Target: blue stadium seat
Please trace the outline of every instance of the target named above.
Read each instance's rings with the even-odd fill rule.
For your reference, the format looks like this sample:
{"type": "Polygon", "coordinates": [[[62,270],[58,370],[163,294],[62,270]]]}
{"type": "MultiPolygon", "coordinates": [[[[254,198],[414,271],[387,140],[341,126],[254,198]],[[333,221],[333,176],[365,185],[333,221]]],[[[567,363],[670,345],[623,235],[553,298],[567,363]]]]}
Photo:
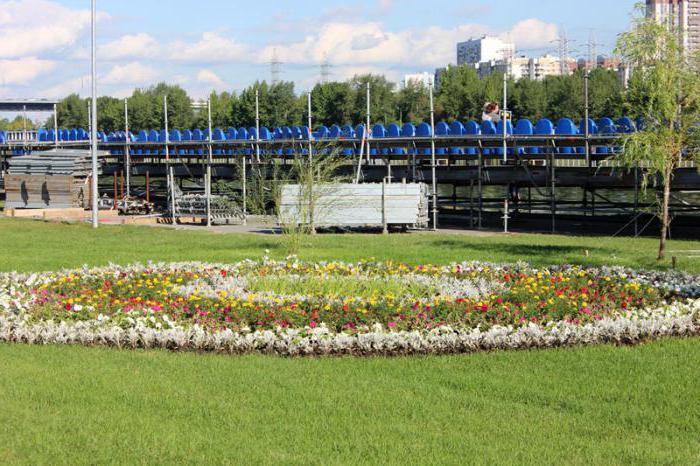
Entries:
{"type": "Polygon", "coordinates": [[[315,139],[319,140],[322,139],[327,139],[329,135],[329,129],[325,126],[321,125],[323,126],[318,127],[314,135],[315,139]]]}
{"type": "MultiPolygon", "coordinates": [[[[148,142],[148,132],[144,130],[142,130],[138,132],[137,142],[141,143],[145,143],[148,142]]],[[[144,147],[142,146],[137,149],[134,152],[135,155],[145,155],[146,151],[144,147]]]]}
{"type": "Polygon", "coordinates": [[[628,117],[623,117],[617,120],[618,131],[621,133],[630,133],[636,131],[636,125],[632,119],[628,117]]]}
{"type": "MultiPolygon", "coordinates": [[[[547,119],[540,119],[535,126],[534,134],[540,136],[550,136],[554,134],[554,126],[551,120],[547,119]]],[[[538,148],[533,148],[533,151],[530,153],[536,154],[545,153],[549,152],[549,146],[538,148]]]]}
{"type": "MultiPolygon", "coordinates": [[[[532,136],[534,133],[534,127],[531,121],[527,119],[520,119],[516,124],[513,130],[513,134],[517,136],[532,136]]],[[[533,154],[532,150],[537,148],[520,148],[518,153],[522,154],[526,153],[529,154],[533,154]]]]}
{"type": "MultiPolygon", "coordinates": [[[[376,139],[383,139],[389,136],[386,128],[381,124],[375,124],[372,129],[371,138],[376,139]]],[[[374,147],[370,146],[370,156],[375,156],[389,154],[388,149],[384,149],[380,150],[374,147]]]]}
{"type": "MultiPolygon", "coordinates": [[[[481,135],[481,127],[477,121],[471,120],[466,123],[465,128],[465,135],[472,136],[476,136],[481,135]]],[[[463,151],[467,155],[478,155],[478,147],[468,147],[463,151]]]]}
{"type": "MultiPolygon", "coordinates": [[[[445,121],[441,121],[436,124],[435,133],[436,131],[436,137],[446,137],[450,135],[450,127],[445,121]]],[[[444,147],[440,147],[436,148],[436,155],[448,155],[448,149],[444,147]]]]}
{"type": "MultiPolygon", "coordinates": [[[[205,139],[205,134],[202,130],[198,129],[196,129],[192,131],[192,141],[197,142],[203,142],[205,139]]],[[[200,156],[204,156],[204,151],[203,147],[200,145],[194,147],[194,155],[200,156]]]]}
{"type": "MultiPolygon", "coordinates": [[[[556,135],[566,136],[569,135],[578,135],[578,130],[576,126],[572,120],[567,118],[563,118],[558,121],[555,131],[556,135]]],[[[575,152],[574,148],[570,147],[560,147],[558,151],[561,154],[574,154],[575,152]]]]}
{"type": "MultiPolygon", "coordinates": [[[[597,125],[593,119],[589,118],[588,121],[588,127],[589,135],[593,136],[598,133],[598,129],[597,125]]],[[[586,120],[584,119],[580,121],[579,130],[579,134],[584,135],[586,131],[585,124],[586,120]]],[[[581,147],[576,149],[577,153],[580,154],[585,155],[585,147],[581,147]]],[[[591,148],[591,153],[595,153],[595,148],[591,148]]]]}
{"type": "MultiPolygon", "coordinates": [[[[511,121],[507,121],[505,128],[507,136],[513,136],[513,126],[511,121]]],[[[504,129],[503,119],[496,125],[496,131],[498,135],[503,135],[504,129]]],[[[503,148],[497,148],[495,152],[498,155],[503,155],[503,148]]],[[[515,150],[512,149],[508,149],[508,154],[513,155],[515,150]]]]}
{"type": "MultiPolygon", "coordinates": [[[[494,136],[498,134],[494,123],[490,121],[484,121],[481,125],[481,134],[488,136],[494,136]]],[[[491,155],[496,152],[492,149],[484,149],[484,155],[491,155]]]]}
{"type": "MultiPolygon", "coordinates": [[[[416,137],[424,137],[428,138],[432,136],[432,129],[430,125],[426,122],[422,122],[416,127],[415,132],[416,137]]],[[[424,149],[419,149],[417,153],[424,155],[432,155],[432,151],[431,148],[422,148],[424,149]]]]}

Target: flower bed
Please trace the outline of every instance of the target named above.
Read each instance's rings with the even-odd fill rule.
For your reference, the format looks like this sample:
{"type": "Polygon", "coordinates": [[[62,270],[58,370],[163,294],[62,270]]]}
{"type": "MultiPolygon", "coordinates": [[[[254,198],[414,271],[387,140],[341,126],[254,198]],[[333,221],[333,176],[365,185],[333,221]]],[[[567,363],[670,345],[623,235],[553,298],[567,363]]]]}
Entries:
{"type": "Polygon", "coordinates": [[[0,274],[0,340],[14,341],[100,344],[241,352],[259,351],[286,354],[393,354],[462,352],[496,348],[545,347],[606,341],[633,342],[657,336],[697,334],[699,329],[700,295],[697,277],[674,273],[639,272],[618,268],[595,269],[569,266],[535,269],[525,264],[499,265],[476,263],[416,267],[393,263],[305,263],[293,259],[282,261],[243,262],[231,265],[197,264],[151,264],[28,275],[0,274]]]}

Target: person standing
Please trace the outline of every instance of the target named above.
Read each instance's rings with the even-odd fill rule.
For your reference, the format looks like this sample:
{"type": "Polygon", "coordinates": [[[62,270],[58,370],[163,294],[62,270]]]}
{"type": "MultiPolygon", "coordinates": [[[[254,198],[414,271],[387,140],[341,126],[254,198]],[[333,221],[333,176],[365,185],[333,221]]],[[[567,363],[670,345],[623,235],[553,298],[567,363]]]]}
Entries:
{"type": "Polygon", "coordinates": [[[493,122],[495,125],[501,121],[501,113],[499,105],[496,103],[488,102],[484,107],[482,117],[482,121],[486,122],[487,121],[493,122]]]}

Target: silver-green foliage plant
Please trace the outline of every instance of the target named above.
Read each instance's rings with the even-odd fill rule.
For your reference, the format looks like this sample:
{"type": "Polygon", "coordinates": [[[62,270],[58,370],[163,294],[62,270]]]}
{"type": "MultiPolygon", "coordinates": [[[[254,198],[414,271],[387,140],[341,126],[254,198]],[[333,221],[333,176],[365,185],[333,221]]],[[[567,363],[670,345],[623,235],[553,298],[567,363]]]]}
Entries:
{"type": "Polygon", "coordinates": [[[660,189],[657,213],[661,223],[661,230],[658,260],[665,260],[666,241],[670,224],[669,209],[674,174],[684,161],[700,161],[698,149],[700,136],[700,55],[683,49],[680,30],[668,24],[660,23],[644,14],[644,5],[639,3],[631,30],[620,35],[616,49],[624,61],[633,71],[625,97],[627,110],[639,116],[644,121],[639,130],[625,136],[621,161],[628,168],[643,167],[643,190],[652,185],[660,189]]]}
{"type": "Polygon", "coordinates": [[[297,184],[299,191],[297,198],[298,202],[296,211],[298,218],[288,219],[282,224],[282,228],[289,253],[294,254],[298,253],[306,237],[311,234],[315,234],[317,221],[323,214],[321,210],[330,206],[319,207],[319,200],[333,188],[333,184],[345,181],[344,177],[338,173],[340,169],[348,161],[340,155],[338,148],[330,146],[326,147],[319,146],[309,154],[297,153],[294,158],[290,176],[297,184]]]}

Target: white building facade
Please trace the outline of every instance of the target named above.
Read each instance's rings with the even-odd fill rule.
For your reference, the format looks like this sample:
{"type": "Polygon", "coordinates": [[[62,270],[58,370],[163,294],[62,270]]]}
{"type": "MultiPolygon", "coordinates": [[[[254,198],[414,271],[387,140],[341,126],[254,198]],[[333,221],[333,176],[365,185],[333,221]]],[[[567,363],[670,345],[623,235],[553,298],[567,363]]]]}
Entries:
{"type": "Polygon", "coordinates": [[[457,65],[478,65],[479,63],[495,61],[503,61],[511,59],[515,53],[515,44],[504,41],[497,37],[484,36],[484,37],[463,42],[457,43],[457,65]]]}
{"type": "Polygon", "coordinates": [[[435,74],[427,72],[422,72],[424,73],[407,74],[401,83],[401,87],[405,88],[411,85],[419,85],[425,87],[434,86],[435,82],[435,74]]]}

